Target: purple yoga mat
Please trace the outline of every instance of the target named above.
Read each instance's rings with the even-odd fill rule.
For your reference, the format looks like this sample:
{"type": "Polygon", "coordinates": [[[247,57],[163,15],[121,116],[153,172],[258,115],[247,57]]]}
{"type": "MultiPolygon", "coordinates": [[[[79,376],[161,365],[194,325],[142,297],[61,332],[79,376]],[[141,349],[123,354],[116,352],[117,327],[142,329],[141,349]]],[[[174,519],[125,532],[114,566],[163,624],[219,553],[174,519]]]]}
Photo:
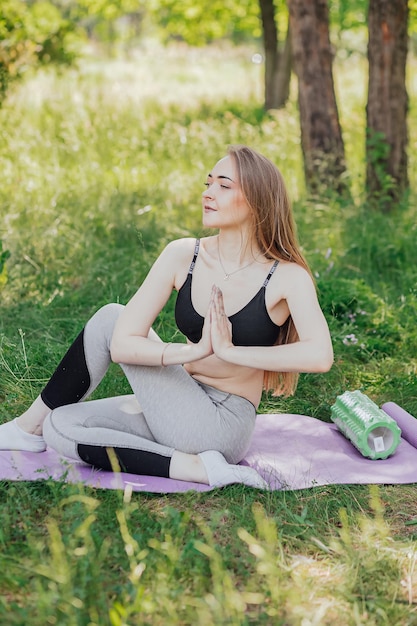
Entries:
{"type": "Polygon", "coordinates": [[[394,402],[387,402],[381,406],[381,409],[396,421],[402,432],[402,437],[415,448],[417,448],[417,419],[394,402]]]}
{"type": "Polygon", "coordinates": [[[259,422],[251,445],[244,462],[256,468],[262,474],[269,484],[271,489],[282,489],[293,490],[328,484],[404,484],[417,482],[417,449],[408,441],[417,439],[417,420],[411,416],[412,420],[400,427],[409,440],[402,436],[399,445],[394,454],[387,459],[373,460],[364,457],[337,428],[335,424],[326,423],[311,417],[299,415],[263,415],[258,418],[259,422]]]}
{"type": "Polygon", "coordinates": [[[132,474],[101,471],[60,456],[53,450],[49,448],[44,452],[38,453],[15,451],[0,451],[0,480],[30,481],[51,479],[57,481],[72,483],[82,483],[91,487],[107,489],[121,489],[130,488],[134,491],[142,491],[154,493],[174,493],[192,490],[210,490],[210,486],[195,483],[149,476],[140,476],[132,474]]]}
{"type": "MultiPolygon", "coordinates": [[[[394,403],[387,403],[382,408],[397,421],[402,431],[402,436],[399,446],[392,456],[384,460],[371,460],[363,457],[357,449],[341,434],[333,423],[326,423],[308,416],[287,414],[264,414],[258,416],[251,445],[242,464],[253,466],[263,475],[271,489],[294,490],[329,484],[398,484],[417,483],[417,420],[394,403]]],[[[0,451],[0,480],[52,480],[81,483],[97,488],[116,489],[130,488],[134,491],[158,493],[173,493],[191,490],[202,491],[211,490],[209,486],[163,478],[98,471],[84,465],[61,458],[52,449],[42,453],[35,453],[11,451],[0,451]]]]}

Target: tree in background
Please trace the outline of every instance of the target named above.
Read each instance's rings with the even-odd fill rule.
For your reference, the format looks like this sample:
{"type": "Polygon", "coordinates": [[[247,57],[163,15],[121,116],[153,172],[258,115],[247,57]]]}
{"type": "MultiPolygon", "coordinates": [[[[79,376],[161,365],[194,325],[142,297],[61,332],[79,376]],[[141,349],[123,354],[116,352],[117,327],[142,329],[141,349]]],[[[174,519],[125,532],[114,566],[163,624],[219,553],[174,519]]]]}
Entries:
{"type": "Polygon", "coordinates": [[[392,200],[397,200],[408,185],[407,162],[407,116],[408,100],[406,88],[406,67],[408,36],[407,32],[408,22],[408,0],[370,0],[368,17],[369,31],[368,57],[369,61],[369,84],[367,110],[367,139],[366,146],[367,168],[367,188],[371,196],[378,199],[385,211],[392,206],[392,200]]]}
{"type": "Polygon", "coordinates": [[[259,0],[260,11],[261,15],[265,57],[265,101],[264,106],[266,110],[284,107],[289,97],[289,92],[291,73],[291,38],[289,25],[289,21],[286,8],[281,1],[279,10],[277,10],[274,0],[259,0]],[[284,45],[280,44],[277,24],[278,20],[277,13],[284,16],[286,21],[286,35],[284,45]]]}
{"type": "MultiPolygon", "coordinates": [[[[286,0],[244,0],[102,0],[0,0],[0,105],[10,82],[21,76],[31,67],[48,62],[70,63],[81,50],[80,42],[89,38],[97,44],[94,49],[112,54],[138,44],[141,37],[150,32],[164,43],[174,40],[194,46],[202,46],[223,40],[237,44],[246,43],[257,46],[263,38],[265,57],[264,105],[266,110],[283,107],[288,97],[292,62],[297,75],[301,136],[306,183],[310,191],[320,191],[321,186],[344,190],[345,154],[333,84],[332,65],[332,51],[329,35],[329,8],[337,47],[342,48],[341,59],[358,51],[358,41],[361,55],[366,55],[366,12],[368,0],[286,0]]],[[[387,206],[407,185],[407,95],[405,87],[405,70],[407,50],[407,25],[408,5],[413,11],[409,26],[416,32],[417,14],[417,0],[369,0],[369,88],[367,115],[367,187],[374,198],[387,198],[387,206]]]]}
{"type": "Polygon", "coordinates": [[[344,189],[343,176],[346,168],[344,146],[339,119],[332,73],[332,52],[329,34],[329,17],[327,0],[288,0],[292,41],[293,62],[298,81],[298,95],[300,119],[301,137],[306,183],[311,192],[319,191],[323,187],[332,187],[340,190],[344,189]]]}
{"type": "Polygon", "coordinates": [[[266,110],[283,107],[288,99],[291,73],[291,48],[287,6],[284,0],[203,0],[198,3],[193,0],[155,0],[153,7],[154,19],[161,29],[163,40],[180,39],[192,45],[203,45],[226,38],[236,43],[247,41],[255,41],[263,37],[265,62],[264,99],[264,106],[266,110]],[[286,32],[284,42],[280,41],[278,24],[286,32]]]}

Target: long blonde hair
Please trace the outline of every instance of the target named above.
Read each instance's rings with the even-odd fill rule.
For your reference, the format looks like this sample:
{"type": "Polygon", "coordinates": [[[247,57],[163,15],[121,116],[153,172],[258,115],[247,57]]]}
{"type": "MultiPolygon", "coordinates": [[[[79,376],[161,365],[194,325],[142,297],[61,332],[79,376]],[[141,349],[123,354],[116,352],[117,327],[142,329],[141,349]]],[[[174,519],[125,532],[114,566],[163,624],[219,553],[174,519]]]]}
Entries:
{"type": "MultiPolygon", "coordinates": [[[[265,257],[276,260],[282,260],[296,263],[305,269],[312,276],[311,271],[301,251],[298,243],[291,205],[283,178],[277,167],[268,159],[256,151],[246,146],[236,145],[229,147],[228,154],[232,157],[237,168],[239,182],[244,196],[253,213],[254,229],[254,239],[265,257]]],[[[271,391],[274,396],[288,396],[294,393],[297,385],[299,374],[292,372],[277,372],[265,371],[263,384],[265,390],[271,391]]],[[[281,327],[276,345],[292,343],[298,341],[298,335],[292,318],[290,315],[286,322],[281,327]]]]}

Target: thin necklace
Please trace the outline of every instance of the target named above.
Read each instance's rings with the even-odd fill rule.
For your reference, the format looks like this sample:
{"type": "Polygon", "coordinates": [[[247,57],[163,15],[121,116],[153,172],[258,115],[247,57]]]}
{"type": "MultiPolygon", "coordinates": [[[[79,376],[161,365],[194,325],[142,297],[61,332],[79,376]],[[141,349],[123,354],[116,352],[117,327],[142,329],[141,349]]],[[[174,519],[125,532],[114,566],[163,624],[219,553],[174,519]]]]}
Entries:
{"type": "Polygon", "coordinates": [[[256,262],[260,255],[256,257],[249,263],[231,272],[226,272],[226,271],[222,262],[220,251],[219,239],[218,241],[217,239],[218,247],[218,257],[224,276],[223,280],[228,280],[230,276],[245,269],[250,266],[256,262]]]}

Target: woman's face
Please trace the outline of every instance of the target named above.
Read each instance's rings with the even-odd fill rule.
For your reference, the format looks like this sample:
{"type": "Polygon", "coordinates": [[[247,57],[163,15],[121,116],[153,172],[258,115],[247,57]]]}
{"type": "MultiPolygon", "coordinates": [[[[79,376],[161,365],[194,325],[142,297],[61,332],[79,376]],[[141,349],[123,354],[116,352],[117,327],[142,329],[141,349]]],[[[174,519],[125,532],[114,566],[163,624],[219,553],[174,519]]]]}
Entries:
{"type": "Polygon", "coordinates": [[[223,228],[240,226],[251,218],[251,211],[244,197],[238,178],[237,170],[232,156],[226,156],[217,163],[209,174],[205,183],[206,187],[202,195],[203,219],[204,227],[223,228]]]}

